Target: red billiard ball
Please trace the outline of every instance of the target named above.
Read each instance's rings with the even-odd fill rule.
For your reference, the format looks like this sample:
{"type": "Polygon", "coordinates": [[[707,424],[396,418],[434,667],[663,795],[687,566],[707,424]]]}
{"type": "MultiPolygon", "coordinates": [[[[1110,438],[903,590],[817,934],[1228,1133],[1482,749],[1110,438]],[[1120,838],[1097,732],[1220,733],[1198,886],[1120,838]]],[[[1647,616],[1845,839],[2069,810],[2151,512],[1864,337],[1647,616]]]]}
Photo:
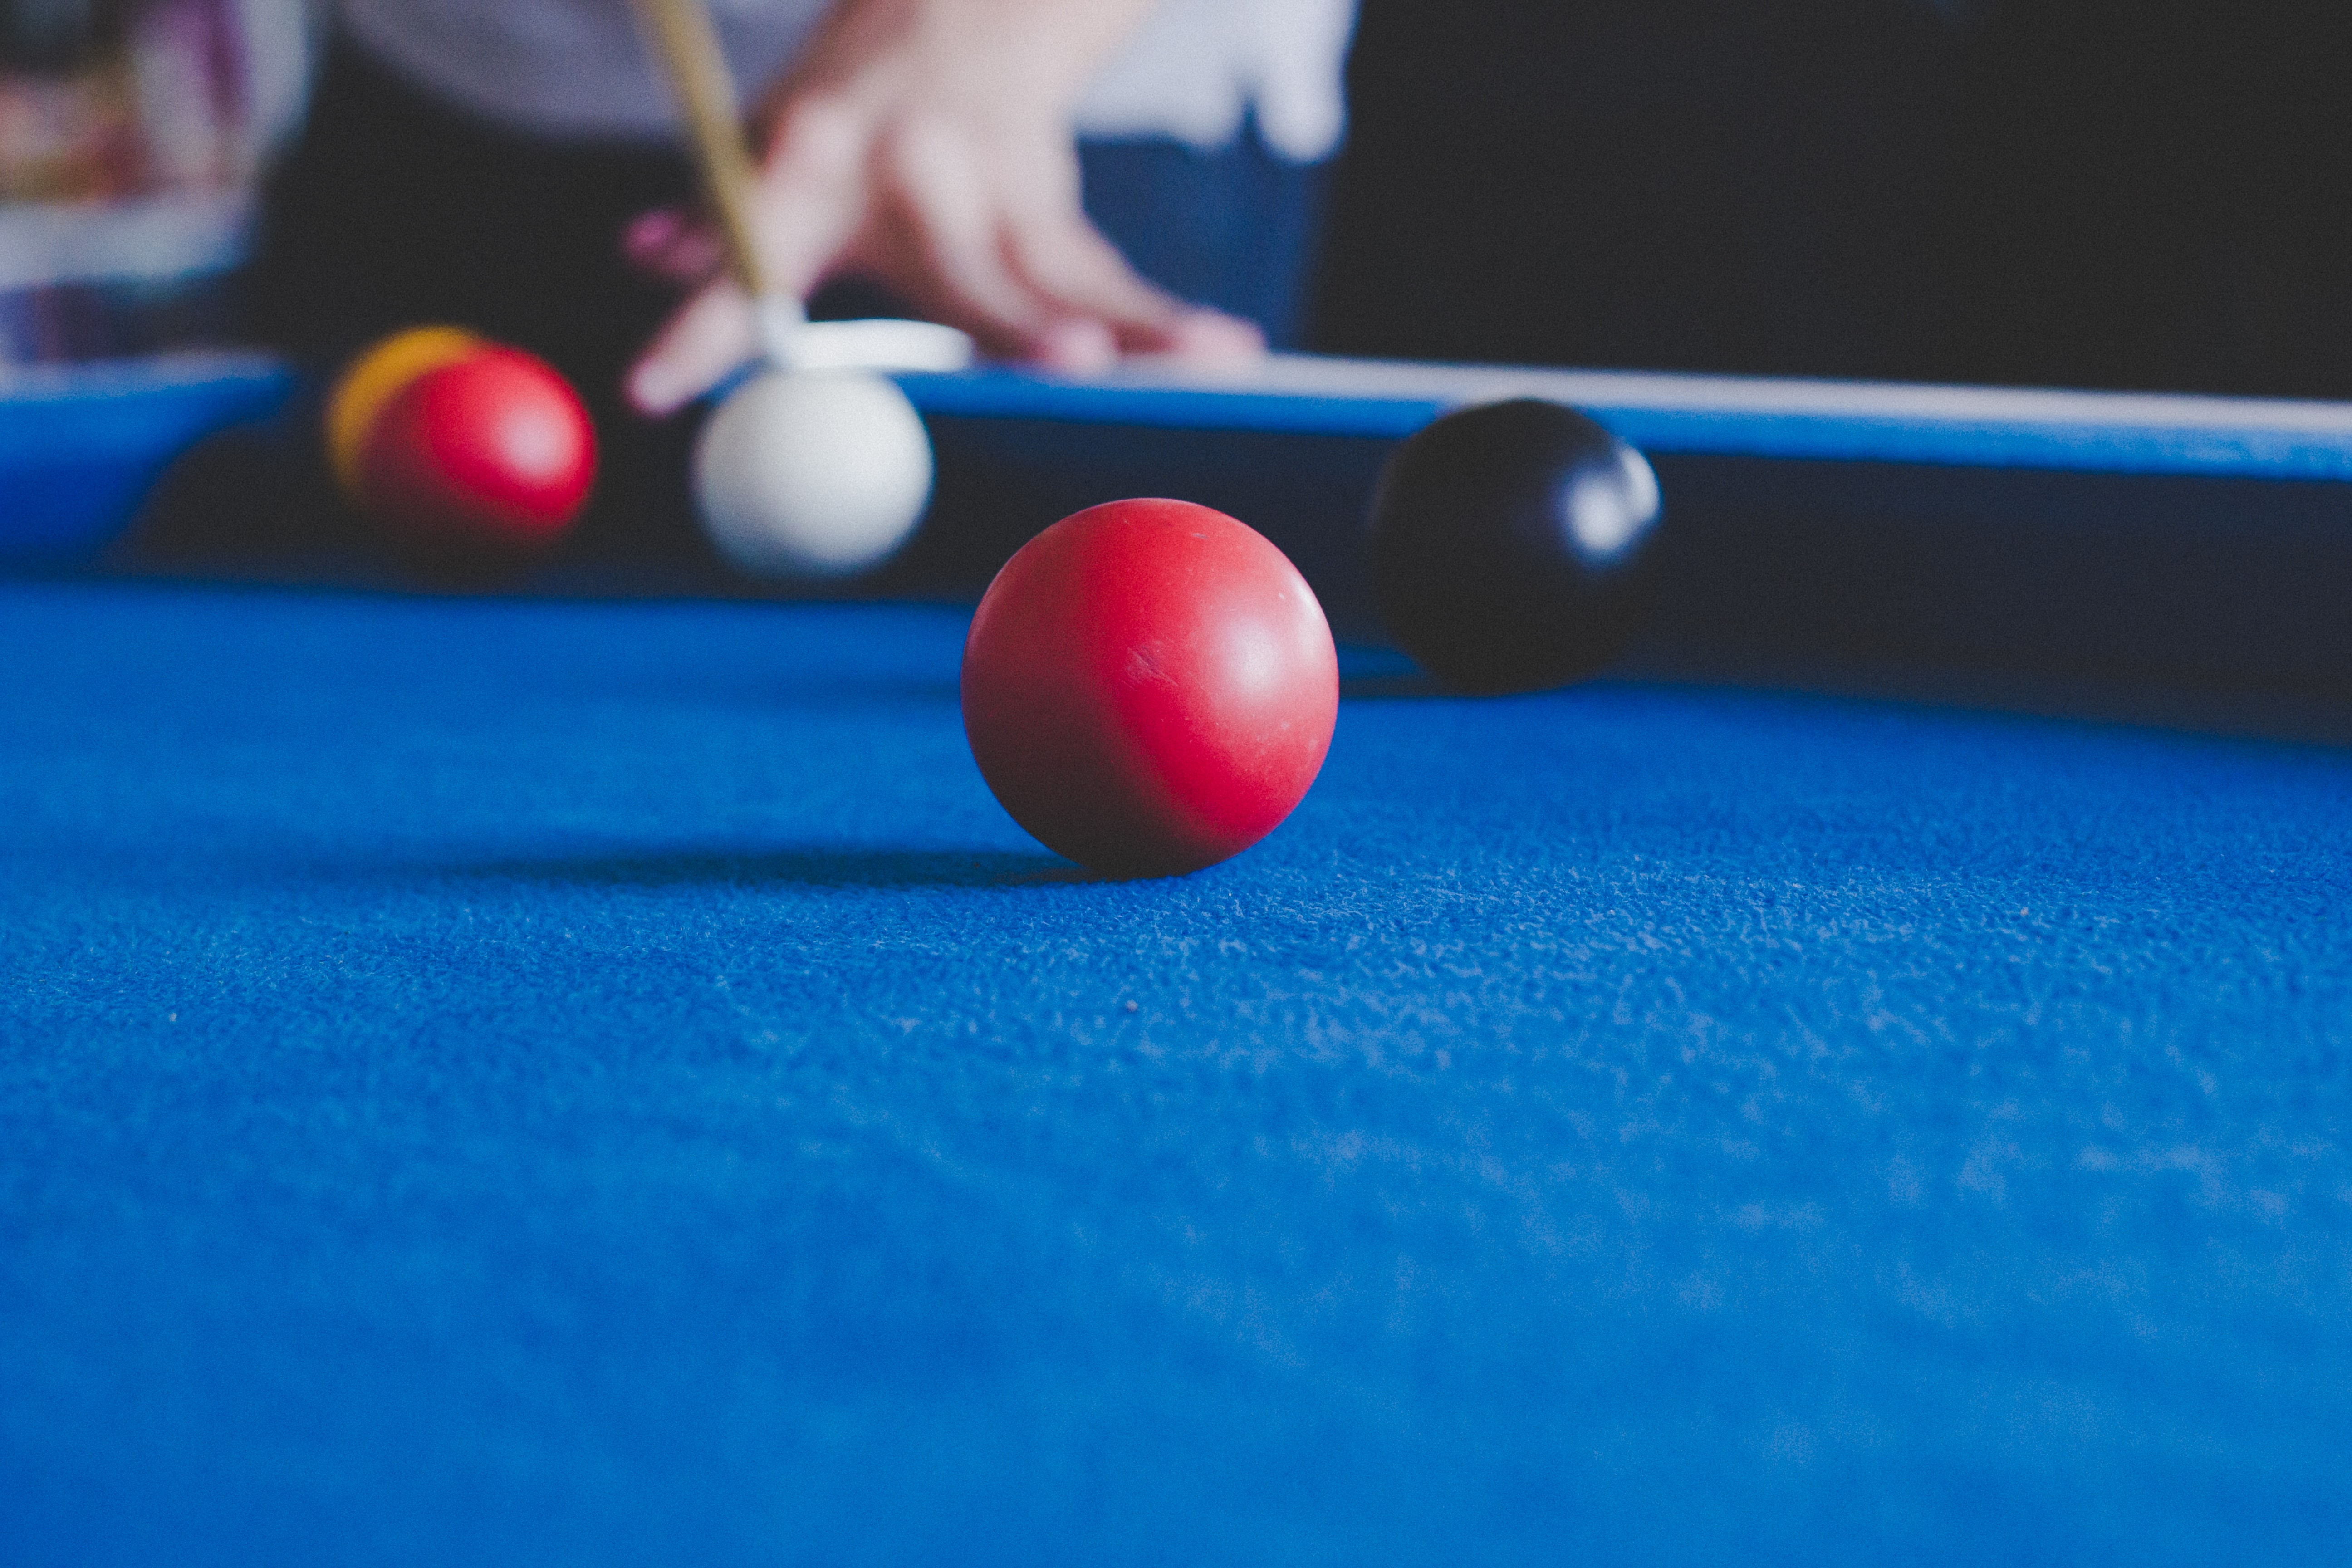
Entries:
{"type": "Polygon", "coordinates": [[[1123,877],[1181,875],[1219,862],[1260,840],[1291,813],[1319,772],[1333,733],[1339,699],[1336,653],[1325,616],[1307,583],[1276,547],[1242,522],[1205,507],[1173,500],[1129,500],[1090,508],[1057,522],[1021,549],[998,574],[978,606],[966,646],[961,681],[962,710],[972,752],[989,786],[1015,820],[1050,848],[1098,872],[1123,877]]]}
{"type": "Polygon", "coordinates": [[[520,350],[487,345],[415,374],[375,415],[361,446],[358,489],[368,509],[404,552],[440,564],[529,556],[549,545],[568,529],[587,498],[595,469],[595,440],[589,415],[567,382],[546,363],[520,350]]]}

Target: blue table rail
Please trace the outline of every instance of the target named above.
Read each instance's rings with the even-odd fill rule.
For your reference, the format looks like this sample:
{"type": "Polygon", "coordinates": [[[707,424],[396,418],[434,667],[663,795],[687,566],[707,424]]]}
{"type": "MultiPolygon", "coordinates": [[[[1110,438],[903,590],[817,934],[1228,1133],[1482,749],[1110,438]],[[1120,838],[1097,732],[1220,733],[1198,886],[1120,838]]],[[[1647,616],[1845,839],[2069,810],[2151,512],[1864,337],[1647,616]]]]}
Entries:
{"type": "MultiPolygon", "coordinates": [[[[1172,493],[1227,510],[1265,531],[1301,565],[1346,637],[1377,640],[1360,561],[1360,527],[1381,464],[1397,442],[1448,406],[1525,395],[1581,405],[1653,456],[1669,518],[1664,617],[1641,658],[1682,668],[1862,662],[2328,694],[2352,689],[2352,640],[2343,609],[2352,586],[2352,404],[1407,363],[1276,355],[1246,371],[1202,376],[1144,362],[1078,382],[1002,368],[903,377],[939,446],[941,478],[929,521],[901,557],[848,590],[862,596],[971,599],[1017,545],[1064,512],[1120,495],[1172,493]]],[[[99,562],[173,457],[216,427],[280,418],[299,384],[286,366],[257,356],[215,355],[0,376],[0,564],[51,570],[99,562]]],[[[553,593],[747,593],[707,561],[684,573],[622,574],[565,562],[527,587],[553,593]]]]}
{"type": "MultiPolygon", "coordinates": [[[[1070,380],[1002,367],[901,378],[918,406],[932,417],[1401,440],[1449,407],[1527,395],[1579,405],[1651,454],[2288,480],[2352,480],[2352,405],[2278,400],[1414,363],[1279,354],[1253,368],[1204,375],[1140,362],[1095,380],[1070,380]]],[[[142,361],[0,370],[0,550],[14,557],[85,552],[105,542],[170,459],[216,428],[275,414],[298,384],[291,368],[259,353],[194,353],[142,361]]]]}
{"type": "Polygon", "coordinates": [[[979,579],[1029,531],[1077,505],[1182,482],[1182,494],[1248,518],[1297,559],[1348,636],[1374,638],[1359,532],[1380,464],[1397,442],[1450,406],[1531,395],[1580,406],[1651,455],[1666,497],[1665,610],[1642,658],[1654,667],[1708,669],[1867,665],[2163,685],[2335,693],[2351,688],[2352,405],[2283,400],[1399,363],[1278,355],[1246,372],[1208,378],[1140,363],[1098,381],[1064,381],[1002,370],[907,378],[946,459],[939,516],[898,569],[906,587],[979,579]]]}
{"type": "Polygon", "coordinates": [[[0,560],[46,563],[89,558],[128,525],[148,491],[172,461],[202,438],[226,426],[273,416],[294,392],[297,378],[285,364],[262,354],[194,353],[153,359],[64,366],[0,369],[0,560]]]}
{"type": "Polygon", "coordinates": [[[1450,407],[1530,395],[1579,406],[1647,453],[1939,465],[1971,468],[2317,480],[2352,480],[2352,405],[2284,400],[1417,363],[1279,354],[1253,368],[1208,376],[1141,363],[1098,379],[1066,380],[1001,369],[903,378],[918,406],[933,416],[1402,439],[1450,407]]]}

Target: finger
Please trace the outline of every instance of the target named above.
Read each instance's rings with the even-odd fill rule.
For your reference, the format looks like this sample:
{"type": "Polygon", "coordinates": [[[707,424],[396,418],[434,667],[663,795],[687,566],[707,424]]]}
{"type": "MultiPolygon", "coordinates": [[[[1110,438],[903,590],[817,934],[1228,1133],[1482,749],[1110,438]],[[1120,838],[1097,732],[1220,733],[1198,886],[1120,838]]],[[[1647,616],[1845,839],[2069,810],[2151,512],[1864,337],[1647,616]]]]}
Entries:
{"type": "Polygon", "coordinates": [[[1008,227],[1004,244],[1011,265],[1022,279],[1066,313],[1095,319],[1111,331],[1126,347],[1156,346],[1175,326],[1185,310],[1179,301],[1139,276],[1117,249],[1076,212],[1046,218],[1017,217],[1008,227]]]}
{"type": "Polygon", "coordinates": [[[656,417],[668,414],[708,391],[754,355],[756,342],[753,314],[748,295],[730,278],[706,285],[673,314],[628,374],[625,391],[638,411],[656,417]]]}
{"type": "Polygon", "coordinates": [[[1246,365],[1265,356],[1268,347],[1264,331],[1255,322],[1206,307],[1188,307],[1171,329],[1161,348],[1152,351],[1169,354],[1200,369],[1246,365]]]}
{"type": "Polygon", "coordinates": [[[856,119],[829,105],[803,102],[783,113],[761,166],[759,181],[759,210],[754,216],[763,263],[772,288],[803,300],[824,278],[836,270],[864,223],[869,202],[862,157],[866,146],[865,128],[856,119]]]}
{"type": "Polygon", "coordinates": [[[1139,277],[1112,245],[1078,215],[1024,225],[1011,242],[1017,267],[1063,309],[1101,322],[1119,353],[1169,355],[1202,367],[1245,363],[1264,356],[1264,334],[1254,323],[1209,308],[1184,304],[1139,277]]]}
{"type": "Polygon", "coordinates": [[[958,179],[952,168],[910,167],[899,170],[898,194],[870,247],[857,258],[884,283],[902,294],[924,314],[971,334],[984,353],[999,358],[1029,359],[1045,353],[1091,359],[1082,335],[1055,336],[1055,330],[1070,315],[1023,280],[1009,265],[999,236],[996,216],[978,182],[958,179]]]}
{"type": "Polygon", "coordinates": [[[623,253],[633,260],[654,254],[666,247],[687,227],[688,221],[682,210],[675,207],[663,207],[642,212],[625,226],[622,237],[623,253]]]}
{"type": "Polygon", "coordinates": [[[1071,317],[1050,323],[1033,337],[1024,357],[1031,363],[1063,374],[1083,375],[1107,370],[1116,363],[1120,353],[1118,338],[1106,324],[1087,317],[1071,317]]]}
{"type": "Polygon", "coordinates": [[[699,285],[716,275],[725,262],[723,243],[713,230],[675,208],[646,213],[631,222],[623,234],[622,252],[634,268],[650,276],[688,286],[699,285]]]}
{"type": "MultiPolygon", "coordinates": [[[[1027,360],[1040,356],[1058,321],[1048,310],[992,259],[988,245],[943,240],[934,234],[905,234],[881,247],[877,264],[860,268],[908,301],[919,315],[966,331],[984,356],[1002,360],[1027,360]]],[[[1073,338],[1058,341],[1066,356],[1084,353],[1084,343],[1073,338]]]]}

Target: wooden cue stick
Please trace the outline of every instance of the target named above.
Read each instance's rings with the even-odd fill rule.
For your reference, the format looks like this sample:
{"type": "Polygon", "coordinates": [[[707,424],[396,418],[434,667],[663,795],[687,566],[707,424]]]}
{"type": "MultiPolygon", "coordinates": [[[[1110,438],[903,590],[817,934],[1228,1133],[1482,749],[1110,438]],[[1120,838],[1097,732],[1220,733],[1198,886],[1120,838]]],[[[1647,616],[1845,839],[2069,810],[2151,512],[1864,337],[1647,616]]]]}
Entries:
{"type": "Polygon", "coordinates": [[[734,273],[756,303],[772,296],[771,276],[762,259],[753,218],[755,172],[739,118],[734,83],[704,0],[634,0],[663,60],[669,81],[686,116],[698,169],[716,210],[734,273]]]}

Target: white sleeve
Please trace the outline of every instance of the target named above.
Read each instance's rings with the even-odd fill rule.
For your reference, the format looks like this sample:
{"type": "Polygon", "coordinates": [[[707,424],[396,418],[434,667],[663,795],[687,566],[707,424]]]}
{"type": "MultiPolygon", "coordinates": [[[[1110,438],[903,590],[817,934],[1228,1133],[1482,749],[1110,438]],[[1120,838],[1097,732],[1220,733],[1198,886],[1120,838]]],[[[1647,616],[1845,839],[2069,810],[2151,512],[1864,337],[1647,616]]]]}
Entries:
{"type": "Polygon", "coordinates": [[[1238,132],[1245,109],[1255,108],[1262,133],[1273,150],[1300,163],[1319,160],[1334,152],[1345,130],[1343,69],[1355,19],[1355,0],[1165,0],[1083,96],[1076,117],[1080,134],[1104,138],[1169,136],[1207,148],[1228,144],[1238,132]]]}
{"type": "MultiPolygon", "coordinates": [[[[1083,96],[1076,119],[1080,134],[1100,137],[1171,137],[1207,148],[1230,144],[1250,108],[1273,149],[1299,162],[1320,160],[1335,150],[1344,129],[1342,77],[1356,0],[1165,0],[1083,96]]],[[[665,135],[675,122],[673,107],[637,31],[626,0],[336,0],[342,23],[373,55],[478,114],[541,131],[574,134],[665,135]]],[[[745,92],[782,68],[830,0],[712,0],[715,21],[745,92]]]]}
{"type": "MultiPolygon", "coordinates": [[[[368,51],[403,74],[478,115],[536,131],[562,134],[655,137],[669,135],[676,122],[674,105],[638,28],[628,0],[334,0],[341,24],[368,51]]],[[[785,64],[825,9],[829,0],[711,0],[715,24],[744,93],[754,91],[785,64]]]]}

